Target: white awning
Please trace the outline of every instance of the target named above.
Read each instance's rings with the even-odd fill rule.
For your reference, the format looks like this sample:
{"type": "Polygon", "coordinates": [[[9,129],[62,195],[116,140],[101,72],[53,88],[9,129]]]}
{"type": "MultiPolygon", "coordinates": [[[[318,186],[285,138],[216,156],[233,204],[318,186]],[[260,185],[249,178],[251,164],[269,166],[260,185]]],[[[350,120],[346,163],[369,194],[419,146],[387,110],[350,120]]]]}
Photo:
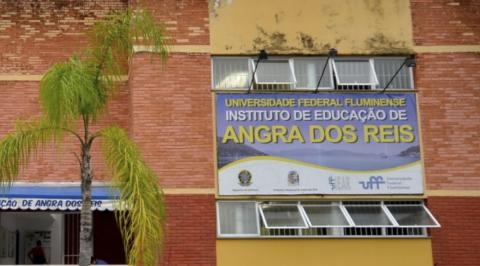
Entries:
{"type": "MultiPolygon", "coordinates": [[[[82,206],[82,199],[80,185],[72,186],[68,186],[62,185],[58,186],[30,185],[14,185],[10,187],[0,189],[0,210],[68,210],[72,211],[77,210],[81,210],[82,206]]],[[[118,192],[110,187],[106,186],[92,186],[92,210],[97,210],[101,211],[110,210],[114,210],[114,204],[118,196],[118,192]]]]}

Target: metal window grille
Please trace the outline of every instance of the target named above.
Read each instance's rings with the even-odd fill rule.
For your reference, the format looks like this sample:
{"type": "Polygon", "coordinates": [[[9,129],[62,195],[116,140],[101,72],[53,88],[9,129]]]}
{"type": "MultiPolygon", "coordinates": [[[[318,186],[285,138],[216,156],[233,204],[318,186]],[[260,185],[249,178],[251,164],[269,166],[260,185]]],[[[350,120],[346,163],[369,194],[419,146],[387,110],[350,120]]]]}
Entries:
{"type": "MultiPolygon", "coordinates": [[[[295,75],[297,81],[296,88],[315,89],[322,74],[323,69],[327,61],[327,57],[320,57],[316,58],[293,58],[295,75]]],[[[333,82],[331,64],[328,64],[326,68],[320,84],[319,89],[333,89],[333,82]]]]}
{"type": "Polygon", "coordinates": [[[332,235],[332,233],[330,229],[326,228],[311,228],[307,229],[302,229],[301,231],[301,235],[304,236],[325,236],[332,235]]]}
{"type": "Polygon", "coordinates": [[[263,60],[258,64],[256,64],[256,60],[251,60],[251,66],[253,70],[257,66],[255,74],[255,82],[258,84],[295,84],[296,80],[293,69],[293,61],[286,59],[271,59],[267,60],[263,60]]]}
{"type": "MultiPolygon", "coordinates": [[[[386,58],[378,57],[374,59],[374,63],[375,71],[377,75],[379,83],[376,89],[382,89],[386,86],[388,82],[403,63],[405,59],[403,58],[386,58]]],[[[397,75],[392,81],[388,88],[391,89],[414,89],[413,82],[412,73],[412,69],[404,65],[400,71],[397,75]]]]}
{"type": "Polygon", "coordinates": [[[332,60],[333,70],[334,68],[334,74],[337,84],[341,86],[368,86],[373,87],[377,85],[378,81],[373,64],[373,60],[365,59],[349,59],[346,58],[342,59],[336,59],[332,60]]]}
{"type": "MultiPolygon", "coordinates": [[[[386,57],[364,58],[337,57],[329,62],[319,87],[319,89],[334,89],[342,91],[363,91],[375,89],[383,89],[405,59],[401,57],[386,57]]],[[[315,89],[326,61],[326,57],[305,57],[285,58],[279,57],[259,62],[252,90],[265,92],[286,91],[298,89],[311,90],[315,89]]],[[[239,89],[244,90],[248,89],[255,65],[255,60],[247,57],[212,57],[212,88],[220,90],[224,89],[231,90],[239,89]]],[[[389,86],[390,89],[414,89],[412,69],[404,66],[389,86]]]]}
{"type": "Polygon", "coordinates": [[[257,211],[257,206],[256,202],[248,202],[242,201],[238,202],[234,201],[222,201],[217,203],[217,217],[219,232],[220,235],[235,235],[254,236],[259,234],[258,218],[257,211]]]}
{"type": "Polygon", "coordinates": [[[425,228],[386,228],[386,235],[389,236],[427,236],[427,233],[425,228]]]}
{"type": "Polygon", "coordinates": [[[433,216],[429,211],[424,205],[405,204],[403,205],[386,205],[386,206],[392,215],[399,225],[405,227],[439,227],[438,223],[433,216]]]}
{"type": "Polygon", "coordinates": [[[214,57],[212,64],[213,88],[219,89],[223,89],[248,88],[251,77],[251,70],[248,62],[248,58],[241,58],[219,57],[214,57]]]}
{"type": "Polygon", "coordinates": [[[79,243],[80,221],[80,213],[65,213],[64,220],[65,225],[64,230],[65,235],[64,242],[64,264],[78,264],[79,260],[79,243]]]}
{"type": "Polygon", "coordinates": [[[378,227],[356,227],[354,228],[345,228],[344,231],[344,235],[347,236],[382,236],[383,234],[382,228],[378,227]]]}
{"type": "Polygon", "coordinates": [[[346,205],[345,207],[352,218],[353,222],[354,222],[355,226],[368,227],[390,226],[394,225],[394,223],[386,212],[383,206],[369,205],[346,205]]]}
{"type": "Polygon", "coordinates": [[[347,212],[344,206],[337,204],[325,205],[323,204],[319,205],[315,205],[305,204],[302,206],[306,215],[307,221],[310,227],[315,228],[344,227],[352,225],[350,216],[347,212]]]}
{"type": "Polygon", "coordinates": [[[298,204],[270,204],[260,204],[258,208],[260,215],[262,219],[263,223],[267,229],[299,229],[308,228],[308,227],[303,214],[298,204]]]}
{"type": "Polygon", "coordinates": [[[422,201],[356,201],[334,202],[317,201],[301,202],[263,202],[219,201],[216,206],[223,205],[221,208],[217,207],[218,227],[219,237],[240,237],[244,236],[255,237],[322,237],[334,236],[357,237],[382,236],[387,237],[391,236],[416,237],[427,235],[427,228],[440,226],[433,216],[424,205],[422,201]],[[223,208],[238,208],[238,206],[249,206],[248,211],[240,216],[249,216],[240,218],[241,222],[251,224],[250,228],[258,228],[244,235],[245,231],[233,229],[225,231],[225,228],[231,228],[232,219],[231,215],[236,212],[219,210],[223,208]]]}

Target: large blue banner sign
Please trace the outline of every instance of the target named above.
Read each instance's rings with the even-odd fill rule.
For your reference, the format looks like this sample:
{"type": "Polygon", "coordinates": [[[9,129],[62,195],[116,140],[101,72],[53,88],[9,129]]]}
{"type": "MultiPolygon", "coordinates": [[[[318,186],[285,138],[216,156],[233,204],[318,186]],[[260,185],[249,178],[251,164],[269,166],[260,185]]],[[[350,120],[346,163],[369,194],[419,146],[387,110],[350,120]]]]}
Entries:
{"type": "Polygon", "coordinates": [[[217,151],[219,191],[220,195],[315,194],[416,194],[423,193],[423,179],[415,94],[335,94],[216,94],[217,151]]]}

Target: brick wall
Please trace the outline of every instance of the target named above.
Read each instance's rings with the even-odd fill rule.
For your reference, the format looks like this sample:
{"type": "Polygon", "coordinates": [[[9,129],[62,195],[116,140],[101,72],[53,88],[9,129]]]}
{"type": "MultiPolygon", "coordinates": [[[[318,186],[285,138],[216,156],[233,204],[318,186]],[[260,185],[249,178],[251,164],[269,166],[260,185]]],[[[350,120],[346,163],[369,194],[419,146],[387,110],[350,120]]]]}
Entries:
{"type": "Polygon", "coordinates": [[[168,195],[166,198],[167,211],[166,230],[166,235],[164,247],[163,261],[162,265],[167,266],[212,266],[216,265],[215,243],[216,239],[215,200],[214,195],[168,195]]]}
{"type": "Polygon", "coordinates": [[[164,187],[214,187],[213,150],[213,129],[212,102],[210,74],[210,56],[206,54],[198,54],[176,53],[171,54],[166,65],[162,65],[157,59],[152,61],[150,53],[140,53],[135,56],[131,65],[130,74],[132,128],[133,138],[139,145],[147,161],[160,176],[161,182],[164,187]]]}
{"type": "MultiPolygon", "coordinates": [[[[127,0],[83,1],[74,1],[70,0],[62,1],[0,1],[0,75],[17,75],[30,74],[41,75],[53,64],[69,57],[85,48],[87,38],[86,33],[88,29],[99,17],[103,17],[113,10],[118,10],[126,8],[127,0]]],[[[67,137],[63,146],[56,150],[50,146],[39,152],[18,178],[18,180],[39,181],[79,181],[79,170],[73,152],[80,153],[78,145],[73,138],[67,137]]],[[[0,117],[0,138],[12,130],[16,119],[28,119],[39,114],[40,110],[38,101],[39,93],[39,81],[0,81],[0,105],[2,113],[0,117]]],[[[120,84],[119,93],[114,97],[105,114],[99,121],[98,125],[91,129],[95,130],[110,123],[118,124],[128,129],[129,123],[129,111],[128,107],[129,91],[126,84],[120,84]]],[[[110,180],[109,174],[105,171],[101,153],[97,142],[93,149],[92,155],[95,181],[110,180]]]]}
{"type": "MultiPolygon", "coordinates": [[[[157,56],[147,53],[137,53],[131,62],[129,76],[131,120],[131,135],[140,147],[147,162],[159,176],[163,188],[213,188],[215,183],[214,163],[212,98],[210,73],[211,69],[210,55],[205,53],[178,53],[170,53],[167,64],[162,64],[157,56]]],[[[166,195],[167,212],[166,233],[162,265],[175,266],[180,265],[211,266],[216,265],[216,244],[215,195],[166,195]]],[[[207,45],[209,41],[208,18],[208,2],[204,0],[166,0],[162,1],[142,0],[138,4],[152,11],[158,21],[164,23],[170,44],[179,45],[207,45]]]]}
{"type": "Polygon", "coordinates": [[[480,189],[480,161],[477,156],[480,151],[480,55],[472,53],[441,53],[437,54],[420,54],[417,58],[416,78],[420,107],[423,145],[427,185],[428,189],[480,189]]]}
{"type": "Polygon", "coordinates": [[[414,31],[414,42],[418,45],[434,45],[469,44],[471,45],[480,43],[480,25],[479,21],[480,11],[480,1],[472,0],[412,0],[411,3],[413,27],[414,31]]]}
{"type": "Polygon", "coordinates": [[[165,28],[170,39],[170,44],[188,44],[190,45],[209,44],[209,21],[208,0],[164,0],[160,1],[156,0],[138,0],[140,6],[152,11],[157,20],[165,24],[165,28]]]}
{"type": "MultiPolygon", "coordinates": [[[[452,197],[428,197],[428,206],[443,227],[431,230],[433,247],[434,266],[471,266],[480,264],[480,256],[478,252],[480,248],[480,229],[478,224],[480,197],[465,197],[457,196],[455,191],[480,190],[480,162],[479,158],[480,144],[480,54],[476,53],[422,53],[417,55],[416,80],[420,108],[424,157],[427,188],[431,190],[449,190],[452,197]]],[[[456,45],[480,45],[480,1],[418,0],[411,1],[415,45],[450,45],[450,49],[454,50],[456,45]]]]}
{"type": "MultiPolygon", "coordinates": [[[[37,153],[36,157],[33,157],[30,163],[16,180],[41,182],[42,181],[79,181],[79,167],[73,152],[80,153],[78,142],[73,138],[67,136],[64,142],[64,144],[55,149],[53,144],[46,147],[37,153]]],[[[39,81],[0,81],[0,106],[1,110],[0,121],[0,137],[2,137],[13,129],[16,119],[28,119],[39,115],[40,110],[38,101],[39,93],[39,81]]],[[[106,112],[99,120],[96,126],[92,127],[92,130],[97,130],[101,127],[110,124],[116,124],[128,129],[129,123],[129,111],[128,107],[129,91],[125,83],[123,86],[119,86],[118,94],[113,97],[107,108],[106,112]]],[[[98,140],[92,149],[92,159],[95,181],[103,181],[111,179],[109,173],[105,170],[103,158],[99,146],[98,140]]]]}
{"type": "Polygon", "coordinates": [[[53,63],[71,56],[73,52],[78,52],[85,48],[87,38],[85,33],[98,17],[103,17],[111,11],[127,8],[127,0],[92,0],[80,1],[68,0],[58,1],[48,0],[44,1],[30,0],[2,0],[0,4],[0,73],[42,74],[53,63]]]}
{"type": "Polygon", "coordinates": [[[435,229],[431,230],[432,238],[434,261],[434,266],[476,266],[480,265],[480,240],[480,231],[478,228],[478,223],[480,215],[480,197],[430,197],[428,200],[428,205],[431,210],[442,226],[440,229],[435,229]]]}

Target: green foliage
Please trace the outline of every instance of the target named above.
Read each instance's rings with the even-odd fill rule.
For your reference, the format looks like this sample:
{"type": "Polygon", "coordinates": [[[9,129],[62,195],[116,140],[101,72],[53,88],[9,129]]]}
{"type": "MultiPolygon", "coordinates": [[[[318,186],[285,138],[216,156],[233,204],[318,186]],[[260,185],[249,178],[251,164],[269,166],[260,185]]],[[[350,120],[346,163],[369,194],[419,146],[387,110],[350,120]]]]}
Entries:
{"type": "Polygon", "coordinates": [[[23,121],[18,121],[14,132],[8,135],[4,138],[0,140],[0,183],[9,185],[18,174],[21,168],[27,164],[32,153],[36,151],[38,147],[46,144],[47,142],[52,140],[59,131],[42,122],[36,121],[31,122],[23,121]]]}
{"type": "Polygon", "coordinates": [[[90,64],[83,62],[76,56],[67,61],[53,65],[44,76],[40,83],[40,101],[44,114],[45,118],[51,126],[62,128],[71,128],[77,125],[77,122],[82,115],[95,121],[99,113],[104,109],[107,99],[107,92],[108,88],[102,80],[97,81],[95,67],[90,64]]]}
{"type": "Polygon", "coordinates": [[[123,129],[116,127],[110,127],[102,130],[101,135],[103,143],[102,146],[106,159],[107,164],[112,172],[114,186],[120,188],[120,207],[116,214],[116,218],[119,223],[125,243],[125,250],[127,251],[128,263],[132,265],[142,264],[145,265],[156,265],[157,255],[160,250],[163,237],[163,229],[164,213],[163,196],[158,188],[158,180],[155,174],[144,162],[137,147],[129,138],[123,129]]]}
{"type": "MultiPolygon", "coordinates": [[[[94,123],[106,108],[109,98],[115,91],[116,85],[126,70],[133,53],[134,44],[148,45],[162,60],[166,59],[168,53],[162,28],[158,26],[150,13],[146,11],[129,9],[125,11],[114,13],[95,24],[90,33],[90,44],[84,53],[74,56],[68,60],[55,64],[49,69],[40,82],[40,102],[43,114],[37,122],[19,122],[15,130],[0,140],[0,185],[11,182],[19,173],[20,169],[28,163],[33,152],[53,138],[60,140],[64,133],[72,133],[79,141],[82,152],[89,151],[91,144],[96,137],[104,137],[103,146],[107,162],[113,173],[113,186],[118,186],[121,192],[120,202],[122,209],[117,214],[117,219],[124,237],[124,245],[129,264],[155,265],[160,252],[163,236],[163,224],[164,216],[163,197],[157,183],[157,178],[153,171],[146,166],[137,148],[128,138],[124,131],[116,127],[111,127],[99,132],[89,132],[90,124],[94,123]],[[79,134],[77,129],[79,122],[83,124],[83,134],[79,134]]],[[[81,261],[87,261],[82,256],[81,261]]]]}
{"type": "Polygon", "coordinates": [[[133,44],[140,44],[152,46],[154,52],[160,55],[163,60],[167,59],[168,51],[165,42],[165,36],[163,32],[163,28],[158,25],[151,13],[145,10],[136,10],[128,9],[123,12],[117,12],[110,15],[109,19],[95,25],[90,33],[90,39],[92,45],[88,51],[91,58],[99,68],[98,70],[106,79],[111,78],[119,78],[117,77],[126,71],[122,66],[126,66],[128,61],[133,54],[133,44]]]}
{"type": "Polygon", "coordinates": [[[168,52],[165,43],[163,29],[157,25],[152,15],[148,11],[127,9],[126,11],[113,13],[106,19],[96,23],[89,33],[91,45],[82,56],[75,56],[67,61],[53,65],[43,77],[40,84],[40,101],[47,120],[53,126],[67,128],[72,128],[82,116],[94,122],[98,116],[104,110],[109,94],[115,91],[116,84],[120,79],[121,75],[126,73],[125,69],[128,65],[128,61],[133,54],[133,44],[139,44],[150,45],[156,53],[160,55],[162,59],[166,59],[168,52]]]}

